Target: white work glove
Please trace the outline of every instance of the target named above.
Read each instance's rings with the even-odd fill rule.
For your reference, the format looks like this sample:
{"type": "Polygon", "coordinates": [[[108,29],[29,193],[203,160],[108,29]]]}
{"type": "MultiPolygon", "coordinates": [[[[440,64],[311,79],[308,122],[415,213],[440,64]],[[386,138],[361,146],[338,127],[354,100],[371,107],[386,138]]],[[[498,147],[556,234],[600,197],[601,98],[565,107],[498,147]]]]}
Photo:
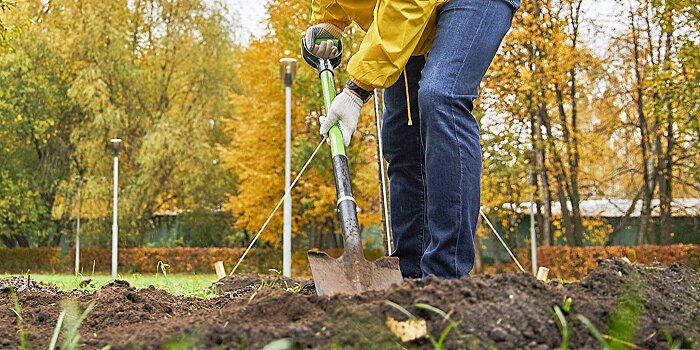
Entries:
{"type": "Polygon", "coordinates": [[[337,56],[338,52],[338,48],[336,47],[331,39],[341,40],[343,31],[335,25],[327,23],[322,23],[315,25],[308,28],[304,39],[304,43],[307,49],[316,57],[324,59],[328,59],[337,56]],[[322,42],[318,45],[315,43],[316,39],[329,39],[322,42]]]}
{"type": "Polygon", "coordinates": [[[352,135],[356,128],[358,123],[360,113],[363,103],[362,99],[349,89],[345,88],[341,93],[336,96],[332,103],[327,116],[322,116],[319,118],[320,122],[320,134],[326,137],[331,127],[337,122],[343,136],[345,146],[348,147],[350,143],[352,135]]]}

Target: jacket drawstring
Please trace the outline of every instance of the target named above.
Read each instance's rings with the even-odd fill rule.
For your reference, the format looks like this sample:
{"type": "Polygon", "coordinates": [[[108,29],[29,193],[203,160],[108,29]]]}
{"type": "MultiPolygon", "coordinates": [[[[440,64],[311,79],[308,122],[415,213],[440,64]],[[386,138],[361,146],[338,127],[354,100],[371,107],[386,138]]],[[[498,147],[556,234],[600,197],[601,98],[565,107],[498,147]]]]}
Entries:
{"type": "Polygon", "coordinates": [[[403,70],[405,85],[406,94],[406,98],[408,117],[408,125],[411,126],[413,125],[412,120],[411,111],[410,98],[409,93],[408,78],[406,70],[404,66],[403,70]]]}

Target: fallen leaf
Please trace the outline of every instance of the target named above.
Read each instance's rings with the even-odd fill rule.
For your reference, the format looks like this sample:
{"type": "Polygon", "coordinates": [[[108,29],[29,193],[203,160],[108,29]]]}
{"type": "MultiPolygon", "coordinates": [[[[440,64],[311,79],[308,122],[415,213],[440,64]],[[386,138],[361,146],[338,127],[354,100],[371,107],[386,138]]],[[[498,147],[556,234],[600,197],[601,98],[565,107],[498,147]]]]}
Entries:
{"type": "Polygon", "coordinates": [[[387,326],[391,331],[394,334],[402,340],[400,341],[406,342],[426,337],[427,333],[427,325],[425,320],[421,319],[411,319],[404,321],[396,321],[393,317],[389,316],[386,321],[387,326]]]}

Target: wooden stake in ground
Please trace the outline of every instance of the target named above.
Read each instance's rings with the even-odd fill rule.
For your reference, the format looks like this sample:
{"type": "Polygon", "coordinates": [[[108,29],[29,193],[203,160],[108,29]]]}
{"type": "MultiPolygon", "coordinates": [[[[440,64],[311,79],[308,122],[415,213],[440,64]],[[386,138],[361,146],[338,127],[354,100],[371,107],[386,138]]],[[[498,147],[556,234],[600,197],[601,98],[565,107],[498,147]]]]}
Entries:
{"type": "Polygon", "coordinates": [[[220,279],[221,279],[226,276],[226,272],[224,266],[223,261],[218,261],[215,263],[215,267],[217,278],[220,279]]]}
{"type": "Polygon", "coordinates": [[[536,278],[541,281],[547,281],[548,274],[549,272],[549,268],[543,267],[539,267],[536,278]]]}

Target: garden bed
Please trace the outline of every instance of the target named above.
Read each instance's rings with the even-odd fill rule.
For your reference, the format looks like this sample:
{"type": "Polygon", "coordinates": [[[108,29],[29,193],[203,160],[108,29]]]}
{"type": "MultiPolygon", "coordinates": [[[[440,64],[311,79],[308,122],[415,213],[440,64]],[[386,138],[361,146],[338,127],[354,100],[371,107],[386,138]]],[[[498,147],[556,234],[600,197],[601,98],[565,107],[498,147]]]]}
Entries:
{"type": "MultiPolygon", "coordinates": [[[[646,349],[669,349],[669,338],[686,348],[697,347],[700,334],[700,274],[677,263],[669,267],[634,265],[621,260],[605,260],[586,277],[574,283],[541,282],[526,274],[512,273],[455,280],[426,279],[409,281],[389,291],[367,293],[360,296],[317,297],[312,283],[271,276],[240,275],[223,279],[215,287],[220,290],[220,296],[207,299],[174,296],[156,288],[136,289],[123,282],[114,282],[94,292],[82,291],[63,292],[53,286],[41,285],[26,277],[0,278],[0,348],[18,348],[23,330],[30,348],[47,348],[62,309],[66,307],[66,300],[75,300],[83,310],[92,302],[94,306],[81,326],[81,343],[84,348],[99,348],[111,344],[112,349],[133,348],[159,349],[169,344],[193,348],[259,348],[284,338],[295,348],[382,349],[418,348],[432,349],[442,333],[446,333],[443,348],[512,348],[549,349],[561,346],[563,329],[570,334],[569,343],[570,348],[601,348],[600,343],[578,315],[584,315],[609,343],[618,339],[630,342],[630,346],[646,349]],[[428,333],[414,340],[402,342],[397,335],[407,335],[397,330],[397,324],[421,325],[424,320],[428,333]],[[17,296],[23,320],[21,332],[13,301],[13,294],[17,296]],[[567,326],[563,327],[553,310],[560,307],[567,326]]],[[[58,339],[59,346],[65,340],[64,331],[58,339]]]]}

